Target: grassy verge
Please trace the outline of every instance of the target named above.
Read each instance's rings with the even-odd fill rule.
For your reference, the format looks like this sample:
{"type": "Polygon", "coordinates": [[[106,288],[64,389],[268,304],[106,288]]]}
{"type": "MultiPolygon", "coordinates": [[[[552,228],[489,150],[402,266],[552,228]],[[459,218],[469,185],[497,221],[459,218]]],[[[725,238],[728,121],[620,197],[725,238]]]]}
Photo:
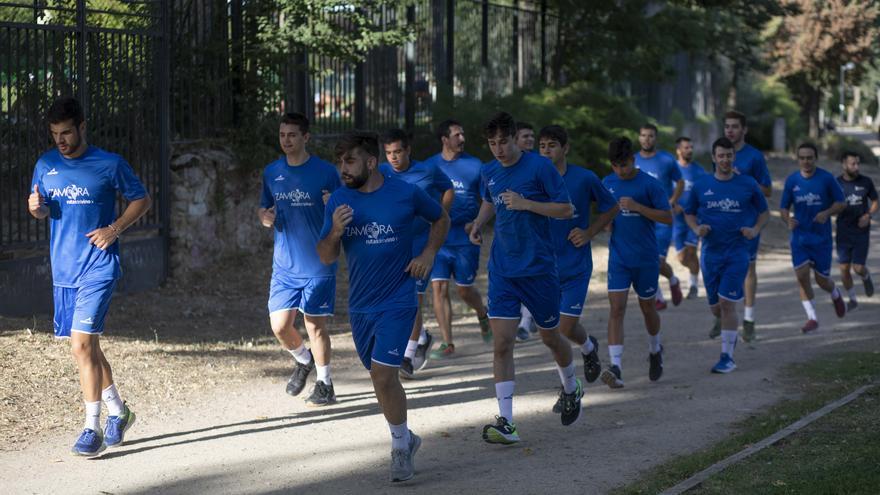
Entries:
{"type": "MultiPolygon", "coordinates": [[[[880,483],[880,391],[874,388],[855,401],[820,419],[806,428],[715,476],[691,493],[875,493],[880,483]]],[[[614,494],[654,494],[666,489],[717,462],[768,436],[809,413],[865,384],[880,378],[880,353],[840,353],[817,361],[792,366],[788,374],[794,387],[802,392],[800,399],[782,401],[762,414],[751,417],[736,425],[737,433],[726,440],[701,451],[674,459],[647,472],[639,481],[613,491],[614,494]]]]}

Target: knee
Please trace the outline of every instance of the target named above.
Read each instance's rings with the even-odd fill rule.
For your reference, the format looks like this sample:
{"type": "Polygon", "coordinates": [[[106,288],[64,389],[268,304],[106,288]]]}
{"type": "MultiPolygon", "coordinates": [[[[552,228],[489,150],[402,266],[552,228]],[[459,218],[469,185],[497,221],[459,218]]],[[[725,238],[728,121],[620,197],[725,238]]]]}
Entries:
{"type": "Polygon", "coordinates": [[[501,337],[496,334],[493,338],[494,338],[494,355],[501,357],[511,355],[513,351],[515,339],[513,338],[501,337]]]}
{"type": "Polygon", "coordinates": [[[78,341],[72,342],[71,351],[75,359],[79,361],[87,360],[91,361],[99,359],[99,357],[96,346],[94,346],[90,340],[84,340],[82,341],[78,341]]]}
{"type": "Polygon", "coordinates": [[[560,337],[560,327],[558,327],[557,330],[540,330],[539,333],[544,344],[549,347],[554,347],[558,344],[560,337]]]}
{"type": "Polygon", "coordinates": [[[609,318],[617,320],[622,320],[625,315],[625,306],[612,304],[609,311],[609,318]]]}
{"type": "Polygon", "coordinates": [[[371,380],[375,389],[384,390],[393,385],[393,383],[397,377],[398,368],[393,368],[386,366],[379,365],[373,362],[370,371],[371,380]]]}
{"type": "Polygon", "coordinates": [[[470,295],[473,288],[469,286],[457,286],[457,293],[462,300],[466,299],[470,295]]]}
{"type": "MultiPolygon", "coordinates": [[[[864,274],[866,270],[864,265],[853,264],[852,267],[853,271],[860,275],[864,274]]],[[[850,272],[849,271],[849,265],[847,265],[847,268],[846,273],[850,272]]]]}

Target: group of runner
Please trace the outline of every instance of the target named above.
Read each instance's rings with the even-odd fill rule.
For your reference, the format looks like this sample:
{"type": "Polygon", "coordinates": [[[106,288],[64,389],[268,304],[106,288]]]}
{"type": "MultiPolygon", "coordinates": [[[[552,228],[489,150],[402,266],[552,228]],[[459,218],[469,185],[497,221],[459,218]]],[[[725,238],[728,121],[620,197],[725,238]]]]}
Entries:
{"type": "MultiPolygon", "coordinates": [[[[512,444],[520,440],[513,413],[515,342],[538,334],[555,362],[562,388],[552,410],[566,427],[581,418],[584,386],[577,374],[571,343],[580,351],[586,383],[600,379],[611,388],[622,388],[623,323],[630,287],[636,291],[649,340],[649,380],[659,381],[664,369],[660,311],[666,308],[658,276],[668,279],[673,306],[683,301],[682,285],[665,259],[673,239],[680,261],[689,271],[688,299],[697,298],[700,270],[714,323],[710,337],[721,336],[722,353],[712,372],[732,372],[739,325],[736,303],[745,300],[742,340],[754,340],[755,265],[761,231],[768,221],[772,182],[762,153],[745,143],[746,116],[730,111],[724,117],[724,136],[711,144],[712,172],[693,161],[693,142],[687,137],[677,138],[675,156],[657,149],[657,127],[646,123],[639,131],[638,150],[625,136],[610,141],[607,154],[613,172],[601,180],[589,169],[568,162],[570,135],[559,125],[535,129],[500,111],[481,129],[494,159],[485,164],[465,152],[465,129],[455,119],[439,123],[436,133],[441,152],[421,162],[412,159],[410,137],[402,130],[348,133],[335,144],[335,166],[308,153],[309,121],[302,113],[284,114],[279,125],[279,142],[284,155],[264,169],[258,220],[274,232],[273,266],[268,301],[271,329],[296,364],[285,390],[292,395],[301,395],[313,371],[317,377],[305,403],[317,407],[335,403],[328,322],[336,307],[336,262],[344,250],[349,278],[348,309],[355,347],[369,375],[392,437],[391,481],[404,481],[414,476],[414,458],[422,439],[408,428],[406,396],[399,377],[410,378],[432,357],[439,359],[455,356],[449,284],[454,279],[459,297],[475,311],[483,340],[494,347],[493,368],[498,415],[481,430],[488,443],[512,444]],[[603,370],[597,341],[580,323],[593,268],[590,241],[603,229],[610,229],[607,291],[610,304],[607,338],[609,362],[603,370]],[[484,229],[494,221],[488,268],[488,305],[475,287],[484,229]],[[421,312],[429,285],[442,342],[432,354],[433,336],[424,330],[421,312]],[[295,324],[301,312],[310,343],[308,349],[295,324]]],[[[76,100],[62,97],[51,106],[47,119],[56,147],[37,161],[28,207],[33,217],[50,219],[56,337],[70,337],[79,369],[86,412],[85,427],[71,451],[89,458],[122,443],[136,416],[119,397],[98,339],[119,272],[118,237],[150,207],[149,195],[123,158],[86,144],[83,111],[76,100]],[[113,211],[118,190],[130,202],[118,219],[113,211]],[[101,401],[110,413],[104,428],[100,428],[101,401]]],[[[850,270],[862,278],[868,297],[874,292],[866,262],[871,215],[879,208],[872,180],[859,174],[859,156],[845,153],[839,178],[815,166],[819,151],[808,142],[796,148],[800,170],[786,179],[779,211],[791,230],[792,260],[808,320],[802,332],[818,329],[809,272],[830,295],[839,317],[848,309],[830,274],[832,239],[830,216],[837,215],[837,249],[850,311],[858,306],[850,270]]]]}

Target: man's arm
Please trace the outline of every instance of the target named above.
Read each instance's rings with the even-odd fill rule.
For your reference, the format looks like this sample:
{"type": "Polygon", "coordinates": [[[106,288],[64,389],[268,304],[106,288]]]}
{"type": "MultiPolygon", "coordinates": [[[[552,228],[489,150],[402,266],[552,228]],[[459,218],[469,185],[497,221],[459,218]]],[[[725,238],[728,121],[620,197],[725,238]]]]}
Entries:
{"type": "Polygon", "coordinates": [[[623,209],[637,213],[638,213],[655,222],[671,225],[673,217],[670,209],[655,209],[639,203],[630,197],[620,197],[619,206],[623,209]]]}
{"type": "Polygon", "coordinates": [[[49,208],[45,203],[45,199],[39,191],[39,186],[34,183],[33,192],[29,195],[28,202],[28,211],[33,217],[40,220],[46,218],[50,212],[49,208]]]}
{"type": "Polygon", "coordinates": [[[150,196],[147,193],[144,197],[131,201],[123,212],[124,213],[108,226],[96,229],[86,234],[92,244],[100,249],[104,250],[115,242],[121,235],[126,230],[148,211],[152,203],[150,196]]]}
{"type": "MultiPolygon", "coordinates": [[[[264,208],[260,207],[257,211],[259,220],[262,226],[269,228],[273,227],[276,216],[276,208],[277,207],[273,206],[269,208],[264,208]]],[[[326,205],[326,199],[325,202],[326,205]]]]}
{"type": "Polygon", "coordinates": [[[750,240],[756,238],[760,233],[760,232],[766,224],[769,218],[769,210],[764,209],[758,216],[755,224],[751,227],[744,227],[740,229],[743,236],[750,240]]]}
{"type": "Polygon", "coordinates": [[[453,203],[454,199],[454,189],[451,188],[446,190],[443,194],[441,198],[441,205],[445,212],[449,212],[453,203]]]}
{"type": "Polygon", "coordinates": [[[595,220],[587,229],[583,229],[576,227],[572,228],[569,233],[567,239],[577,248],[584,246],[588,243],[603,229],[612,221],[619,211],[619,206],[615,205],[608,210],[599,214],[595,220]]]}
{"type": "Polygon", "coordinates": [[[483,200],[481,204],[479,212],[477,216],[472,223],[469,233],[469,239],[473,244],[480,245],[482,240],[481,231],[483,226],[494,217],[495,211],[493,202],[483,200]]]}
{"type": "Polygon", "coordinates": [[[685,213],[684,217],[686,222],[690,229],[700,237],[706,236],[711,229],[710,225],[702,224],[703,225],[698,224],[698,219],[696,215],[689,214],[685,213]]]}
{"type": "Polygon", "coordinates": [[[508,209],[520,211],[530,211],[537,214],[553,218],[562,219],[570,218],[573,214],[573,208],[571,203],[545,202],[539,202],[527,199],[518,193],[509,190],[499,195],[508,209]]]}
{"type": "Polygon", "coordinates": [[[787,208],[780,208],[779,213],[780,211],[780,217],[785,224],[790,230],[794,230],[798,224],[797,220],[790,214],[790,210],[787,208]]]}
{"type": "Polygon", "coordinates": [[[434,263],[434,259],[437,252],[442,246],[445,241],[450,225],[450,219],[445,209],[443,209],[440,218],[431,223],[428,240],[422,252],[415,258],[411,260],[405,271],[409,272],[414,278],[423,279],[429,275],[434,263]]]}
{"type": "Polygon", "coordinates": [[[339,205],[334,211],[332,217],[332,226],[328,234],[320,240],[316,246],[316,250],[322,263],[327,265],[331,264],[337,260],[341,251],[341,238],[347,225],[353,220],[353,209],[347,205],[339,205]]]}
{"type": "Polygon", "coordinates": [[[674,188],[673,195],[669,198],[670,206],[674,208],[677,204],[683,192],[684,188],[684,183],[683,179],[678,179],[674,188]]]}

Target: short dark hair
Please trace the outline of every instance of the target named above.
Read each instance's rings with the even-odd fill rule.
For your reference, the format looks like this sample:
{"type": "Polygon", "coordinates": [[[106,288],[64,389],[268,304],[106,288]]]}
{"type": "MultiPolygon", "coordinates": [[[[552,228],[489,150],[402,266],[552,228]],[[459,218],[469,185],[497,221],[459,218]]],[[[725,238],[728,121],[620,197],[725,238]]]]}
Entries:
{"type": "Polygon", "coordinates": [[[400,141],[403,148],[409,148],[411,139],[409,134],[405,131],[398,128],[390,129],[383,133],[380,139],[382,145],[389,145],[395,142],[400,141]]]}
{"type": "Polygon", "coordinates": [[[841,162],[845,161],[848,157],[854,157],[860,160],[859,161],[863,160],[862,159],[861,155],[855,151],[851,150],[844,150],[841,155],[841,159],[840,157],[841,162]]]}
{"type": "Polygon", "coordinates": [[[639,131],[646,130],[653,130],[655,134],[655,136],[658,132],[658,130],[657,126],[651,123],[645,123],[640,126],[639,131]]]}
{"type": "Polygon", "coordinates": [[[456,126],[463,127],[459,121],[452,119],[448,119],[439,123],[436,130],[435,134],[437,139],[442,143],[442,137],[450,138],[451,127],[456,126]]]}
{"type": "Polygon", "coordinates": [[[796,150],[796,154],[800,149],[810,149],[814,152],[814,157],[818,159],[819,155],[818,149],[816,145],[810,142],[801,142],[803,143],[799,144],[796,150]]]}
{"type": "Polygon", "coordinates": [[[621,165],[626,163],[632,156],[634,152],[633,149],[633,145],[632,141],[625,137],[621,136],[611,141],[608,148],[608,158],[611,163],[615,165],[621,165]]]}
{"type": "Polygon", "coordinates": [[[48,110],[46,116],[47,124],[58,124],[72,119],[74,126],[79,126],[85,119],[84,111],[80,103],[76,98],[70,97],[60,97],[54,101],[48,110]]]}
{"type": "Polygon", "coordinates": [[[520,121],[516,122],[516,130],[517,132],[524,129],[533,130],[534,130],[534,127],[530,123],[523,121],[520,121]]]}
{"type": "Polygon", "coordinates": [[[731,149],[735,148],[733,143],[729,139],[725,137],[717,138],[713,143],[711,148],[713,157],[717,148],[731,149]]]}
{"type": "Polygon", "coordinates": [[[309,133],[309,127],[310,123],[308,119],[305,114],[298,112],[290,112],[283,115],[280,120],[280,124],[294,125],[298,126],[299,130],[303,134],[309,133]]]}
{"type": "Polygon", "coordinates": [[[488,139],[493,138],[500,133],[503,136],[515,136],[518,129],[513,116],[506,112],[501,111],[495,114],[484,126],[484,137],[488,139]]]}
{"type": "Polygon", "coordinates": [[[685,136],[679,136],[675,141],[676,147],[678,147],[684,142],[692,142],[692,138],[685,136]]]}
{"type": "Polygon", "coordinates": [[[356,149],[359,149],[378,160],[379,158],[379,148],[378,139],[376,133],[365,131],[349,131],[342,136],[337,142],[335,148],[335,156],[337,160],[356,149]]]}
{"type": "Polygon", "coordinates": [[[734,110],[729,110],[724,115],[724,120],[735,119],[739,120],[742,126],[745,127],[747,126],[746,116],[742,113],[734,110]]]}
{"type": "Polygon", "coordinates": [[[556,125],[549,125],[542,128],[539,133],[539,141],[542,139],[549,139],[557,141],[562,146],[566,146],[568,139],[568,135],[566,131],[562,126],[556,125]]]}

